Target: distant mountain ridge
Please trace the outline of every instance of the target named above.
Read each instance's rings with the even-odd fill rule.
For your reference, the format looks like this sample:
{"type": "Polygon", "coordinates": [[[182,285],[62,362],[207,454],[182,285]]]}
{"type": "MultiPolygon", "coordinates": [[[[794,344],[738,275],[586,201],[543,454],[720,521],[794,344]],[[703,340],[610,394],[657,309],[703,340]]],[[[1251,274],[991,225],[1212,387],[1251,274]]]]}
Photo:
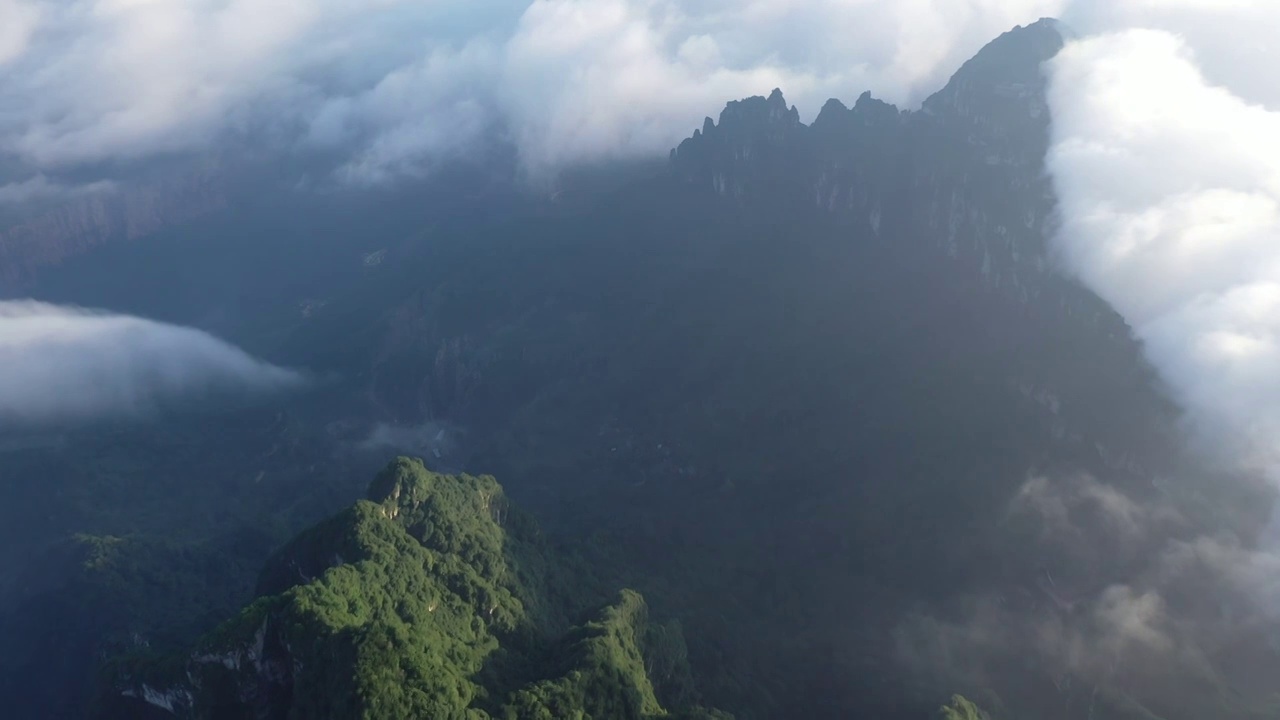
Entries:
{"type": "Polygon", "coordinates": [[[827,102],[811,126],[803,126],[794,107],[788,109],[781,91],[728,104],[717,123],[708,118],[701,129],[671,152],[674,169],[689,182],[714,188],[718,194],[743,202],[772,202],[781,197],[844,216],[884,242],[933,243],[981,274],[989,283],[1026,296],[1039,290],[1047,268],[1046,238],[1053,211],[1052,188],[1044,166],[1050,120],[1042,65],[1065,45],[1060,22],[1044,18],[1037,23],[1004,33],[962,66],[943,89],[928,98],[919,111],[903,111],[863,93],[851,109],[834,99],[827,102]]]}
{"type": "MultiPolygon", "coordinates": [[[[862,213],[879,228],[885,208],[877,204],[891,199],[858,181],[856,172],[873,170],[875,147],[893,146],[904,134],[918,140],[923,125],[913,115],[933,115],[951,125],[957,117],[972,120],[972,140],[980,147],[1005,141],[1002,131],[1037,133],[1048,123],[1038,65],[1062,47],[1063,28],[1056,20],[1044,19],[1025,28],[1019,27],[987,46],[955,75],[945,89],[928,98],[920,112],[901,112],[864,94],[851,110],[835,100],[828,101],[809,133],[827,138],[815,151],[834,152],[819,178],[811,180],[816,204],[862,213]],[[1025,109],[1039,122],[1020,127],[1016,115],[1025,109]],[[858,123],[880,131],[852,131],[858,123]]],[[[109,242],[136,240],[225,208],[231,200],[226,189],[235,172],[212,161],[194,171],[173,168],[155,177],[109,189],[94,190],[83,196],[39,203],[33,212],[20,207],[7,222],[0,222],[0,296],[17,294],[40,272],[109,242]]],[[[771,123],[774,140],[784,142],[802,129],[795,107],[788,108],[779,89],[769,97],[730,102],[717,125],[708,118],[704,128],[671,152],[677,166],[691,177],[705,175],[708,168],[697,169],[698,160],[718,151],[702,146],[736,142],[737,162],[749,161],[750,148],[742,143],[754,132],[771,123]]],[[[722,194],[742,194],[750,180],[727,164],[709,177],[722,194]]],[[[1041,158],[1034,153],[1017,159],[1020,165],[1041,158]]],[[[964,242],[966,230],[958,227],[956,242],[964,242]]],[[[933,218],[934,230],[946,218],[933,218]]],[[[940,203],[955,202],[941,195],[940,203]]]]}

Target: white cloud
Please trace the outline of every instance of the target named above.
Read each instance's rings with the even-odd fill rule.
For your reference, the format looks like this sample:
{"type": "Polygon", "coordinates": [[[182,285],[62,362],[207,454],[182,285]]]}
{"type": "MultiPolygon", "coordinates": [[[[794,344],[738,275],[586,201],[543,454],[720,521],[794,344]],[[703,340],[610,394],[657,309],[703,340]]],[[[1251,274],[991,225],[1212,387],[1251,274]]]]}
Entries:
{"type": "MultiPolygon", "coordinates": [[[[1271,37],[1280,25],[1280,4],[1266,0],[1146,0],[1128,3],[1077,1],[1068,19],[1090,34],[1066,47],[1051,65],[1050,103],[1054,120],[1049,166],[1058,191],[1062,223],[1055,244],[1066,265],[1129,320],[1151,360],[1186,409],[1197,439],[1230,469],[1250,471],[1280,483],[1280,80],[1270,69],[1280,63],[1280,50],[1271,37]]],[[[1273,512],[1271,526],[1255,546],[1228,535],[1169,542],[1151,566],[1147,586],[1182,605],[1166,638],[1207,650],[1217,661],[1250,644],[1270,641],[1280,612],[1280,594],[1274,579],[1280,556],[1276,549],[1280,517],[1273,512]]],[[[1210,666],[1197,650],[1163,654],[1191,658],[1189,669],[1210,666]]]]}
{"type": "Polygon", "coordinates": [[[496,49],[479,40],[460,49],[437,48],[420,61],[392,71],[371,88],[355,95],[327,99],[309,120],[307,141],[315,146],[356,149],[338,171],[341,178],[359,184],[378,184],[426,172],[434,159],[465,153],[494,123],[495,111],[489,98],[475,90],[492,81],[497,67],[496,49]]]}
{"type": "Polygon", "coordinates": [[[0,148],[39,168],[52,168],[105,159],[130,158],[196,147],[236,120],[236,114],[277,86],[280,73],[288,69],[287,49],[317,18],[317,7],[306,0],[286,0],[264,3],[241,0],[176,3],[147,0],[77,0],[64,4],[45,3],[45,42],[28,50],[0,88],[0,148]]]}
{"type": "Polygon", "coordinates": [[[16,203],[60,191],[59,171],[96,163],[215,148],[228,138],[246,137],[335,155],[338,178],[355,183],[381,183],[428,171],[439,158],[460,153],[493,128],[506,126],[527,169],[540,173],[570,163],[665,152],[726,100],[781,87],[809,118],[828,96],[854,97],[864,89],[901,104],[915,105],[988,40],[1017,23],[1059,13],[1087,36],[1054,62],[1052,96],[1056,132],[1052,163],[1066,221],[1059,246],[1070,267],[1122,312],[1138,330],[1156,363],[1203,426],[1247,439],[1255,452],[1280,430],[1280,389],[1267,369],[1280,354],[1280,330],[1270,319],[1278,295],[1280,202],[1280,75],[1267,71],[1279,59],[1268,30],[1280,26],[1280,4],[1267,0],[871,0],[708,0],[560,0],[409,3],[399,0],[196,0],[180,3],[151,0],[0,0],[0,58],[7,75],[0,87],[0,166],[23,168],[0,183],[0,197],[16,203]]]}
{"type": "Polygon", "coordinates": [[[889,101],[912,105],[939,88],[961,63],[1001,32],[1062,10],[1066,0],[906,0],[792,2],[785,0],[692,3],[663,0],[539,0],[528,7],[506,47],[506,69],[498,86],[500,105],[515,134],[526,166],[536,170],[603,158],[663,154],[727,101],[781,87],[806,118],[812,118],[830,96],[853,98],[868,89],[889,101]]]}
{"type": "Polygon", "coordinates": [[[715,38],[704,34],[681,36],[691,21],[670,4],[627,2],[620,0],[549,0],[535,3],[524,16],[516,33],[507,46],[506,70],[501,91],[525,164],[537,170],[602,157],[655,153],[669,147],[720,102],[710,98],[731,98],[788,83],[784,71],[763,65],[738,69],[725,67],[715,38]]]}
{"type": "MultiPolygon", "coordinates": [[[[1054,112],[1054,145],[1049,160],[1061,201],[1062,230],[1057,244],[1068,266],[1121,312],[1145,342],[1149,357],[1176,391],[1198,428],[1234,459],[1280,472],[1280,348],[1280,112],[1244,100],[1229,87],[1213,85],[1199,69],[1198,56],[1183,38],[1162,30],[1132,30],[1092,37],[1069,45],[1053,63],[1050,101],[1054,112]]],[[[1239,15],[1242,42],[1248,42],[1250,14],[1239,15]]]]}
{"type": "Polygon", "coordinates": [[[1137,502],[1117,489],[1086,474],[1054,480],[1044,476],[1033,477],[1023,484],[1010,505],[1010,516],[1029,515],[1034,519],[1042,535],[1054,537],[1073,545],[1095,543],[1105,539],[1107,552],[1116,553],[1123,546],[1156,528],[1180,523],[1180,519],[1173,509],[1164,505],[1137,502]],[[1093,521],[1086,527],[1080,527],[1084,518],[1093,521]]]}
{"type": "Polygon", "coordinates": [[[505,126],[534,173],[601,158],[663,153],[727,100],[781,86],[809,118],[828,96],[853,97],[865,89],[906,106],[919,102],[983,44],[1009,27],[1047,15],[1062,15],[1088,38],[1067,48],[1053,67],[1054,152],[1051,159],[1066,221],[1059,246],[1070,267],[1133,322],[1156,363],[1203,426],[1248,439],[1255,451],[1280,431],[1280,391],[1267,369],[1280,353],[1280,330],[1270,319],[1279,291],[1280,161],[1280,75],[1269,71],[1279,61],[1270,30],[1280,26],[1280,3],[1267,0],[773,0],[682,2],[671,0],[442,0],[435,2],[328,0],[66,0],[0,0],[0,60],[7,74],[0,86],[0,167],[21,169],[0,181],[0,197],[16,203],[60,191],[59,172],[96,163],[215,148],[228,138],[245,137],[337,156],[337,177],[353,183],[381,183],[427,171],[441,157],[457,154],[493,128],[505,126]]]}
{"type": "Polygon", "coordinates": [[[1272,685],[1243,683],[1244,663],[1262,670],[1274,664],[1276,619],[1280,618],[1280,554],[1253,548],[1229,531],[1196,537],[1186,517],[1204,512],[1206,499],[1192,494],[1130,495],[1085,476],[1030,479],[1013,499],[1002,535],[1015,550],[1001,560],[1009,579],[986,591],[966,593],[938,617],[909,616],[897,630],[900,659],[944,690],[992,691],[1006,698],[1011,715],[1038,717],[1084,696],[1101,717],[1118,708],[1146,708],[1152,717],[1243,717],[1268,704],[1272,685]],[[1205,692],[1206,687],[1232,687],[1234,715],[1218,692],[1205,692]],[[1057,693],[1021,693],[1021,689],[1052,681],[1057,693]]]}
{"type": "Polygon", "coordinates": [[[41,16],[40,7],[24,0],[0,0],[0,67],[22,55],[27,49],[31,36],[35,31],[41,16]]]}
{"type": "Polygon", "coordinates": [[[1127,29],[1150,29],[1164,31],[1178,36],[1194,51],[1196,63],[1211,85],[1229,87],[1232,93],[1252,104],[1261,104],[1280,110],[1280,76],[1267,70],[1274,66],[1276,55],[1273,41],[1274,29],[1280,26],[1280,4],[1270,0],[1131,0],[1124,2],[1109,0],[1073,0],[1062,18],[1084,34],[1092,35],[1127,29]]]}
{"type": "Polygon", "coordinates": [[[87,420],[146,413],[169,402],[238,393],[277,391],[299,386],[304,380],[298,374],[263,362],[203,332],[127,316],[93,312],[28,301],[0,301],[0,415],[0,426],[87,420]]]}
{"type": "Polygon", "coordinates": [[[158,154],[206,150],[231,137],[271,133],[272,142],[343,138],[351,143],[345,178],[377,182],[402,173],[417,173],[463,138],[499,123],[508,125],[528,166],[538,169],[606,157],[665,152],[726,101],[780,87],[811,116],[829,96],[856,97],[864,88],[893,101],[914,103],[941,86],[960,63],[1001,31],[1062,10],[1066,0],[764,0],[691,3],[668,0],[501,0],[432,2],[329,0],[196,0],[180,3],[151,0],[69,0],[61,3],[0,0],[0,62],[10,57],[6,81],[0,84],[0,161],[17,158],[31,175],[107,160],[145,159],[158,154]]]}

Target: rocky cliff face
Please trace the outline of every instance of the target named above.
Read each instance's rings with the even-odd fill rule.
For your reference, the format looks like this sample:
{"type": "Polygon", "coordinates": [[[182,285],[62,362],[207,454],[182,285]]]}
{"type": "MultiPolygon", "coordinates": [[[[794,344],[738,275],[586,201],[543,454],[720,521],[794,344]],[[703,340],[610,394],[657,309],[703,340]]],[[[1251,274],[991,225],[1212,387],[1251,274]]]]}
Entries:
{"type": "Polygon", "coordinates": [[[738,203],[779,202],[804,203],[840,217],[871,242],[934,246],[981,275],[987,284],[1028,298],[1043,291],[1047,267],[1045,235],[1054,209],[1051,185],[1043,170],[1050,124],[1041,65],[1064,45],[1063,33],[1056,21],[1044,20],[998,37],[958,71],[944,89],[930,97],[919,111],[904,111],[864,93],[851,109],[832,99],[809,126],[802,124],[795,108],[788,108],[781,92],[728,104],[717,123],[710,120],[671,154],[676,172],[692,184],[712,187],[719,194],[738,203]]]}
{"type": "Polygon", "coordinates": [[[0,228],[0,296],[17,295],[41,268],[55,266],[105,243],[135,240],[155,233],[167,227],[189,221],[227,206],[227,192],[216,170],[203,170],[146,182],[135,186],[99,191],[43,209],[0,228]]]}

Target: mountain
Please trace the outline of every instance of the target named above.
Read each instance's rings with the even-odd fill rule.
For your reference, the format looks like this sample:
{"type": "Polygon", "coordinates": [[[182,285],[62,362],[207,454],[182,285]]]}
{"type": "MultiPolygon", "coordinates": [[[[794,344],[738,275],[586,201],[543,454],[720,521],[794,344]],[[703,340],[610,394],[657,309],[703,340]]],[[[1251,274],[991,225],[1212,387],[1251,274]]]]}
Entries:
{"type": "Polygon", "coordinates": [[[372,481],[368,499],[307,531],[275,553],[258,582],[259,599],[209,636],[184,660],[170,685],[157,686],[141,678],[150,668],[117,667],[114,683],[123,687],[118,716],[135,717],[149,704],[185,717],[545,718],[554,717],[651,718],[673,716],[662,706],[672,702],[686,705],[675,717],[711,719],[728,716],[696,707],[679,626],[650,624],[644,598],[628,589],[580,625],[570,627],[569,619],[594,599],[589,582],[569,573],[568,559],[557,556],[531,520],[510,506],[493,477],[447,476],[429,472],[420,461],[400,457],[372,481]]]}
{"type": "MultiPolygon", "coordinates": [[[[376,713],[364,688],[406,713],[438,701],[495,715],[615,697],[640,716],[683,707],[637,657],[656,641],[639,604],[671,631],[686,698],[748,718],[926,718],[960,691],[947,716],[1013,718],[1256,717],[1269,706],[1267,685],[1231,686],[1225,667],[1262,678],[1280,663],[1257,632],[1184,657],[1135,650],[1133,663],[1086,653],[1136,599],[1116,590],[1159,575],[1153,561],[1168,543],[1228,534],[1247,546],[1267,520],[1271,496],[1221,479],[1185,448],[1178,416],[1121,316],[1053,264],[1049,241],[1057,205],[1043,165],[1050,137],[1042,65],[1064,45],[1061,26],[1046,19],[993,40],[918,110],[904,111],[863,94],[851,108],[831,100],[808,126],[780,92],[733,102],[675,149],[664,166],[611,167],[565,178],[554,197],[529,196],[475,168],[381,196],[307,196],[279,189],[237,193],[226,208],[129,243],[108,243],[34,276],[33,291],[59,301],[124,309],[211,329],[269,359],[335,379],[313,394],[228,413],[194,414],[154,427],[84,428],[62,437],[16,437],[0,464],[9,547],[28,537],[63,562],[17,558],[19,589],[0,592],[0,628],[20,628],[20,680],[0,688],[19,715],[92,695],[199,714],[227,702],[238,712],[307,714],[299,688],[329,711],[376,713]],[[551,552],[514,513],[503,523],[473,505],[497,485],[465,473],[493,473],[567,553],[551,552]],[[391,453],[420,454],[448,476],[397,463],[356,506],[367,466],[391,453]],[[110,599],[111,620],[94,629],[66,620],[99,596],[110,599]],[[390,498],[398,486],[431,490],[423,506],[390,498]],[[138,654],[171,658],[154,678],[138,654]],[[88,670],[101,655],[123,658],[97,677],[88,670]],[[1117,518],[1148,524],[1134,541],[1117,518]],[[437,625],[428,597],[452,613],[437,625]],[[267,563],[256,593],[251,574],[267,563]]],[[[1169,615],[1231,605],[1208,581],[1180,590],[1169,615]]]]}
{"type": "Polygon", "coordinates": [[[1027,297],[1040,291],[1047,273],[1045,233],[1053,209],[1052,190],[1044,165],[1050,119],[1040,64],[1054,56],[1064,43],[1057,21],[1045,20],[1000,36],[960,69],[943,89],[927,99],[919,111],[905,112],[863,93],[851,109],[833,99],[824,106],[811,127],[801,124],[795,107],[788,109],[781,92],[728,104],[716,124],[710,120],[671,154],[675,171],[687,181],[744,204],[785,200],[834,215],[868,242],[933,246],[958,262],[967,271],[977,270],[987,283],[1027,297]]]}

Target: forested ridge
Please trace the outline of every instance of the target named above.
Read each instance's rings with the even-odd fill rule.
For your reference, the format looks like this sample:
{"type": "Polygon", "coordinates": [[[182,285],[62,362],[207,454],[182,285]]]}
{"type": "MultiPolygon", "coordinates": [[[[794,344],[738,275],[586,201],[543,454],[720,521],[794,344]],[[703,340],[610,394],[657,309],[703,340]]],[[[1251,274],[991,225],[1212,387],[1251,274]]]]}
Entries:
{"type": "Polygon", "coordinates": [[[553,549],[529,517],[510,505],[493,477],[433,474],[417,459],[399,458],[372,480],[367,499],[300,534],[271,557],[258,582],[258,599],[203,639],[191,653],[165,658],[141,651],[114,661],[107,681],[121,695],[108,698],[100,715],[126,717],[149,697],[183,717],[346,718],[707,718],[731,717],[699,706],[679,625],[652,622],[642,595],[623,589],[608,599],[601,582],[575,558],[553,549]]]}

